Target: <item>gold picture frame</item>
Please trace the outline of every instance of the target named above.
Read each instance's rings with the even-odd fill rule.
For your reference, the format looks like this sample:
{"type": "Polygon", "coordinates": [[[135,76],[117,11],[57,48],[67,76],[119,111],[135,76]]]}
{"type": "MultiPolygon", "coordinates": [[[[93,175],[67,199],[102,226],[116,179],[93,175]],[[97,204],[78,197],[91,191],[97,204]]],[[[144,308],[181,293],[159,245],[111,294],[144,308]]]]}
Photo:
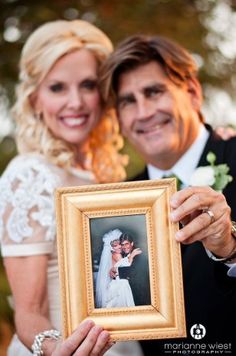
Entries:
{"type": "MultiPolygon", "coordinates": [[[[61,290],[63,329],[64,337],[68,337],[83,319],[92,319],[97,324],[101,325],[110,332],[112,341],[153,339],[182,337],[186,336],[185,312],[184,303],[180,244],[175,240],[174,235],[178,229],[178,224],[172,223],[169,219],[170,210],[169,201],[171,196],[176,190],[176,183],[175,178],[157,180],[91,185],[77,187],[59,188],[56,192],[56,201],[59,271],[61,290]],[[102,235],[112,228],[118,228],[122,231],[127,230],[138,237],[138,248],[141,243],[143,254],[146,250],[149,270],[150,303],[126,307],[97,307],[95,298],[96,280],[98,273],[99,259],[102,249],[102,235]]],[[[147,287],[140,285],[140,291],[147,287]]]]}

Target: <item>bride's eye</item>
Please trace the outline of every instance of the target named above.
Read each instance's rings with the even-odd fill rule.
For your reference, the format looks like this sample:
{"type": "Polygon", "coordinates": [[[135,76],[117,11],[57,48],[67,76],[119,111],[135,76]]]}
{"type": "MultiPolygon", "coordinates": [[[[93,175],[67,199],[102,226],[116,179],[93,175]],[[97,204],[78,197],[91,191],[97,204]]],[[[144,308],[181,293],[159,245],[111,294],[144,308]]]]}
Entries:
{"type": "Polygon", "coordinates": [[[51,85],[50,84],[49,88],[51,92],[56,93],[60,92],[64,89],[64,85],[61,83],[56,83],[51,85]]]}

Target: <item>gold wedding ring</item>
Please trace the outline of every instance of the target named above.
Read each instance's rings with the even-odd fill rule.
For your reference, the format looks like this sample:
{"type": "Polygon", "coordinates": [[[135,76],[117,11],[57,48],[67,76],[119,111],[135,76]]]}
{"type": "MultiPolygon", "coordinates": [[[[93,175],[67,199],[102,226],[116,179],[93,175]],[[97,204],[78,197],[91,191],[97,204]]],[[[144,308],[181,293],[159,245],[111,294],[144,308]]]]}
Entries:
{"type": "Polygon", "coordinates": [[[202,209],[202,213],[204,213],[208,214],[208,215],[210,218],[210,224],[214,222],[215,221],[215,217],[213,212],[211,210],[207,209],[202,209]]]}

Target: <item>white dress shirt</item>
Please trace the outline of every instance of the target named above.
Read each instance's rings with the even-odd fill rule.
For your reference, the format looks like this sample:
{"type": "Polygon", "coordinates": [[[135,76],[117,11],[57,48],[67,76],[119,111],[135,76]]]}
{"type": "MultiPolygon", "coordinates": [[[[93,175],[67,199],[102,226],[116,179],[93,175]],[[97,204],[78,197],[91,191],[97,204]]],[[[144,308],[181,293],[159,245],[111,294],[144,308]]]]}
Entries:
{"type": "MultiPolygon", "coordinates": [[[[171,169],[167,170],[162,170],[158,168],[151,165],[147,165],[148,175],[150,179],[160,179],[163,177],[167,177],[173,175],[177,176],[182,182],[181,187],[182,188],[189,186],[190,181],[191,177],[195,170],[197,166],[201,156],[203,152],[207,141],[209,137],[209,133],[202,123],[198,135],[194,143],[190,147],[184,154],[175,164],[171,169]]],[[[225,264],[230,267],[227,273],[229,277],[236,277],[236,263],[231,264],[225,264]]]]}
{"type": "Polygon", "coordinates": [[[201,124],[198,136],[194,142],[190,147],[184,154],[175,164],[171,169],[167,170],[162,170],[150,165],[147,166],[148,172],[150,179],[159,179],[163,177],[163,176],[167,177],[174,174],[184,183],[182,187],[186,187],[189,185],[190,179],[197,166],[204,149],[209,136],[209,133],[203,124],[201,124]]]}

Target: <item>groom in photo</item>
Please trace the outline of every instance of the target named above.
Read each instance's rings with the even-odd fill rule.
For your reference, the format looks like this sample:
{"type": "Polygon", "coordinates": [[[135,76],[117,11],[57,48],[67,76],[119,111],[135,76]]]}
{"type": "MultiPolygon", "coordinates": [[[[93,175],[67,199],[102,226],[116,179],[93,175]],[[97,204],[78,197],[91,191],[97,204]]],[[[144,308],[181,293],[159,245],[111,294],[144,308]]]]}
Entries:
{"type": "Polygon", "coordinates": [[[202,100],[202,91],[197,76],[197,66],[191,55],[182,47],[166,38],[158,37],[137,36],[129,37],[117,47],[105,64],[102,74],[105,100],[110,96],[114,100],[122,131],[145,160],[147,164],[146,170],[136,178],[140,180],[160,178],[175,174],[181,182],[182,189],[173,195],[170,200],[172,222],[181,222],[182,228],[176,233],[176,240],[181,243],[187,329],[187,338],[179,339],[144,341],[142,345],[146,355],[165,355],[165,343],[191,344],[194,340],[189,331],[193,326],[201,324],[206,328],[206,335],[197,343],[212,344],[221,343],[227,345],[234,355],[236,354],[234,325],[236,313],[236,225],[232,220],[236,220],[236,137],[223,142],[205,122],[201,112],[202,100]],[[206,185],[190,186],[193,175],[197,167],[210,165],[206,158],[210,151],[216,155],[216,165],[226,163],[230,169],[229,173],[233,178],[232,183],[225,180],[223,194],[206,185]]]}
{"type": "MultiPolygon", "coordinates": [[[[150,290],[150,283],[149,276],[148,261],[146,256],[144,252],[136,255],[131,262],[131,266],[127,267],[118,267],[118,274],[120,279],[128,279],[133,295],[135,306],[144,305],[151,305],[150,290]]],[[[126,233],[122,233],[119,239],[121,245],[123,257],[130,256],[135,247],[133,238],[130,234],[126,233]]]]}

